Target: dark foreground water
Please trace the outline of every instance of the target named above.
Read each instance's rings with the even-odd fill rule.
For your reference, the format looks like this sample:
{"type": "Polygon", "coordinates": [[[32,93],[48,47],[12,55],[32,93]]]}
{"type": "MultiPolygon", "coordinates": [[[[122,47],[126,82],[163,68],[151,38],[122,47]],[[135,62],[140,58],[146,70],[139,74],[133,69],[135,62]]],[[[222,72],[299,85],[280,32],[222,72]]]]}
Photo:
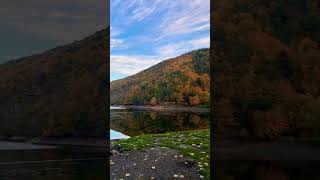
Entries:
{"type": "Polygon", "coordinates": [[[143,110],[136,110],[116,108],[110,108],[110,126],[112,130],[122,133],[129,136],[135,136],[143,134],[150,134],[170,132],[192,130],[205,129],[209,128],[209,113],[205,113],[201,112],[198,113],[194,112],[183,112],[165,111],[143,110]]]}
{"type": "Polygon", "coordinates": [[[14,144],[0,141],[0,179],[3,180],[36,180],[40,179],[53,180],[80,180],[84,179],[93,180],[106,180],[106,166],[107,161],[105,155],[105,149],[72,147],[63,147],[53,148],[44,146],[35,146],[28,144],[21,143],[14,144]]]}
{"type": "Polygon", "coordinates": [[[320,175],[319,171],[320,169],[320,161],[282,161],[278,162],[264,161],[220,161],[215,163],[215,167],[213,173],[213,177],[218,180],[219,179],[231,179],[240,180],[244,179],[249,180],[320,180],[320,175]]]}

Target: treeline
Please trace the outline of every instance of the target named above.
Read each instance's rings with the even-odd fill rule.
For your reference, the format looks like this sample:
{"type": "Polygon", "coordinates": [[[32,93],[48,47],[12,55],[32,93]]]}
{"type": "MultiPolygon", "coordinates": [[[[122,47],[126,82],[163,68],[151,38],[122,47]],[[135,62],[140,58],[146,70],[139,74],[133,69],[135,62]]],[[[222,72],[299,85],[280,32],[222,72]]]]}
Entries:
{"type": "Polygon", "coordinates": [[[275,139],[282,136],[309,137],[320,137],[320,50],[319,46],[320,38],[320,10],[319,1],[313,0],[302,1],[298,0],[225,0],[216,2],[212,12],[214,36],[212,38],[214,56],[212,68],[213,76],[213,85],[215,129],[218,134],[228,134],[226,130],[236,126],[239,130],[238,137],[256,137],[264,139],[275,139]]]}
{"type": "Polygon", "coordinates": [[[196,106],[201,105],[209,105],[210,99],[210,86],[209,67],[210,69],[209,60],[209,49],[201,49],[199,50],[193,51],[175,58],[169,59],[139,73],[120,80],[118,80],[111,82],[110,94],[111,104],[120,105],[120,104],[131,105],[163,105],[163,104],[196,106]]]}
{"type": "Polygon", "coordinates": [[[107,87],[109,79],[109,63],[106,61],[109,50],[108,40],[109,32],[106,30],[102,30],[80,41],[64,46],[53,49],[41,54],[19,59],[0,65],[0,136],[72,136],[97,136],[102,137],[106,134],[107,120],[106,105],[108,101],[107,91],[107,87]]]}

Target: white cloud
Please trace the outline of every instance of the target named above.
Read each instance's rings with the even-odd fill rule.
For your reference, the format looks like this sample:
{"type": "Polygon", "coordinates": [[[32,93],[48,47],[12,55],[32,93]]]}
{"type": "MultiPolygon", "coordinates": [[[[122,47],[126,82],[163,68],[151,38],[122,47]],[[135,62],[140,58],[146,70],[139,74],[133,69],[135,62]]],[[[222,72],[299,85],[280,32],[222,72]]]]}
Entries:
{"type": "Polygon", "coordinates": [[[119,74],[127,76],[138,73],[139,72],[145,69],[150,67],[155,64],[161,61],[162,60],[151,56],[137,56],[131,55],[133,56],[127,55],[111,55],[110,59],[111,59],[110,63],[111,69],[111,73],[119,74]]]}
{"type": "Polygon", "coordinates": [[[123,45],[124,45],[124,40],[120,39],[112,39],[111,37],[110,42],[110,47],[113,48],[119,47],[123,45]]]}
{"type": "Polygon", "coordinates": [[[184,41],[176,43],[173,43],[162,46],[158,48],[157,53],[162,57],[174,57],[182,54],[192,50],[203,48],[209,48],[210,46],[210,37],[201,37],[203,38],[193,39],[188,41],[184,41]]]}
{"type": "Polygon", "coordinates": [[[111,55],[111,74],[121,74],[123,77],[135,74],[154,65],[159,62],[199,48],[208,48],[210,44],[209,29],[210,31],[210,0],[154,0],[150,1],[140,0],[121,0],[113,9],[114,13],[112,13],[111,22],[112,27],[111,32],[111,48],[123,48],[115,55],[111,55]],[[148,56],[144,53],[133,55],[126,55],[126,50],[133,52],[143,52],[140,48],[149,49],[148,56]],[[131,28],[142,25],[145,26],[137,32],[131,28]],[[120,36],[120,32],[128,36],[120,36]]]}
{"type": "Polygon", "coordinates": [[[142,0],[140,0],[140,3],[137,3],[140,5],[137,5],[135,9],[132,10],[132,14],[129,20],[130,21],[141,21],[147,18],[158,10],[162,8],[162,6],[160,4],[161,0],[157,0],[149,1],[146,2],[142,0]]]}
{"type": "Polygon", "coordinates": [[[172,36],[182,35],[201,31],[210,29],[210,0],[195,0],[191,1],[188,1],[188,3],[183,3],[186,5],[181,6],[182,1],[176,1],[172,4],[170,9],[167,10],[167,12],[160,25],[157,29],[161,30],[158,40],[164,38],[172,36]]]}
{"type": "Polygon", "coordinates": [[[193,45],[193,46],[202,48],[203,47],[210,47],[210,37],[203,37],[205,38],[196,39],[189,42],[193,45]]]}
{"type": "Polygon", "coordinates": [[[125,45],[124,42],[124,40],[120,38],[116,37],[119,36],[121,33],[122,32],[118,29],[111,26],[110,29],[110,45],[111,49],[116,48],[118,48],[125,45]]]}
{"type": "Polygon", "coordinates": [[[143,55],[111,55],[111,73],[120,74],[126,76],[132,75],[137,73],[154,65],[164,60],[175,57],[188,52],[195,49],[204,48],[208,48],[210,44],[210,37],[201,37],[203,38],[193,39],[189,41],[182,42],[169,44],[162,46],[155,50],[154,54],[149,56],[143,55]]]}
{"type": "Polygon", "coordinates": [[[175,43],[169,44],[159,47],[159,50],[158,48],[157,52],[160,56],[167,57],[173,57],[179,55],[180,55],[188,50],[190,50],[190,44],[188,44],[184,42],[178,42],[180,43],[175,43]]]}
{"type": "Polygon", "coordinates": [[[142,8],[136,9],[133,11],[133,15],[132,18],[136,20],[140,21],[147,17],[147,16],[151,14],[155,11],[156,7],[148,8],[150,7],[146,7],[142,8]]]}
{"type": "Polygon", "coordinates": [[[125,23],[124,21],[118,20],[117,25],[121,24],[122,28],[130,27],[130,24],[144,20],[148,18],[155,20],[157,23],[153,29],[152,27],[152,34],[149,34],[150,40],[151,42],[155,42],[161,40],[182,35],[186,35],[198,32],[207,30],[208,32],[210,29],[210,0],[188,0],[188,3],[184,0],[162,0],[146,1],[132,0],[128,5],[125,0],[118,8],[122,10],[117,15],[122,17],[114,17],[120,19],[126,19],[125,23]],[[160,11],[160,16],[159,14],[155,15],[160,11]],[[124,14],[120,13],[127,12],[124,14]]]}

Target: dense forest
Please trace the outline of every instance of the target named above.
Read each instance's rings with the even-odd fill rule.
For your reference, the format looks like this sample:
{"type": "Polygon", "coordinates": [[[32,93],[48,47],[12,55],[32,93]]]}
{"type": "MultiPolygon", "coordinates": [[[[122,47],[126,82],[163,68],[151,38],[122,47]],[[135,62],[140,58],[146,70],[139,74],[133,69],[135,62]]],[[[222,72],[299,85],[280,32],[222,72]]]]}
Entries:
{"type": "Polygon", "coordinates": [[[109,80],[109,64],[106,57],[109,53],[108,37],[109,39],[109,30],[102,30],[80,41],[76,41],[68,45],[59,47],[45,52],[41,54],[10,61],[0,66],[0,136],[102,136],[106,133],[107,119],[106,109],[108,100],[107,91],[107,87],[109,80]]]}
{"type": "Polygon", "coordinates": [[[188,105],[190,106],[209,105],[210,99],[209,54],[209,49],[200,49],[185,54],[178,57],[163,61],[137,74],[118,80],[110,82],[110,94],[111,104],[116,105],[124,104],[127,105],[162,105],[166,104],[175,105],[188,105]]]}
{"type": "Polygon", "coordinates": [[[320,48],[320,2],[315,0],[221,0],[213,3],[212,18],[212,50],[214,55],[212,66],[213,79],[212,86],[214,104],[215,130],[217,134],[228,136],[229,130],[236,129],[237,137],[257,137],[263,139],[276,139],[283,136],[306,137],[320,137],[320,48]]]}

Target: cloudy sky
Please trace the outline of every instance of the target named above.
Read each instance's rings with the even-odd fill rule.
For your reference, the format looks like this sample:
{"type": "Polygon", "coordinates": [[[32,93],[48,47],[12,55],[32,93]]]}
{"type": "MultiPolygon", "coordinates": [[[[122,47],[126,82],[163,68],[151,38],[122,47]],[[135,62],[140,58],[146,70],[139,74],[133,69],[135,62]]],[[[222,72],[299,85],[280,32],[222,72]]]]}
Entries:
{"type": "Polygon", "coordinates": [[[0,7],[0,63],[13,59],[38,53],[51,48],[69,43],[75,40],[79,40],[95,32],[104,28],[109,24],[107,15],[109,15],[108,1],[104,0],[22,0],[1,0],[0,7]]]}
{"type": "Polygon", "coordinates": [[[111,73],[111,81],[125,77],[134,74],[155,64],[163,60],[180,55],[191,50],[208,47],[210,43],[210,0],[112,0],[110,5],[111,51],[111,63],[110,67],[111,73]]]}

